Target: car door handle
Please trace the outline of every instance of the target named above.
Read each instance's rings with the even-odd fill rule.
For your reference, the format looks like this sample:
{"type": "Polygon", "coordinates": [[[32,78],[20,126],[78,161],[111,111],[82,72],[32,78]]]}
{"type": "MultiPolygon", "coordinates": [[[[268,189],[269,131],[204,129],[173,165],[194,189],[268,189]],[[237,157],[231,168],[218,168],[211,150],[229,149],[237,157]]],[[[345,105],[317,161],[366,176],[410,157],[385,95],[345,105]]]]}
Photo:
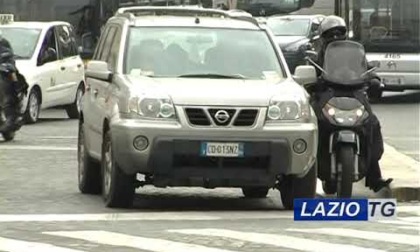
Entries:
{"type": "Polygon", "coordinates": [[[93,92],[94,96],[97,96],[98,94],[98,89],[94,89],[93,92]]]}
{"type": "Polygon", "coordinates": [[[77,64],[77,68],[81,68],[82,66],[82,64],[77,64]]]}
{"type": "Polygon", "coordinates": [[[60,69],[62,70],[60,71],[64,71],[66,69],[63,65],[60,69]]]}

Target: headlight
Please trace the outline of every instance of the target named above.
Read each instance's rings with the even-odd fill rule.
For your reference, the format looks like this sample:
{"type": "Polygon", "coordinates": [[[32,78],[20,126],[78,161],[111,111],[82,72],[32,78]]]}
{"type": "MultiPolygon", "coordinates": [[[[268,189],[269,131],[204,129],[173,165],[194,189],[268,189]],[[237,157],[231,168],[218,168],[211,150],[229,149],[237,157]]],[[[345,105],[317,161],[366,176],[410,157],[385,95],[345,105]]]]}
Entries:
{"type": "Polygon", "coordinates": [[[360,120],[364,120],[367,116],[368,114],[366,110],[365,112],[365,107],[363,106],[350,110],[342,110],[335,107],[330,104],[327,103],[323,108],[323,112],[324,116],[328,118],[329,120],[333,119],[333,121],[339,125],[346,126],[352,126],[359,122],[360,120]]]}
{"type": "Polygon", "coordinates": [[[299,97],[291,95],[285,95],[281,96],[277,96],[272,98],[269,105],[267,113],[267,121],[290,121],[303,120],[307,121],[310,117],[310,107],[307,100],[302,97],[299,97]]]}
{"type": "Polygon", "coordinates": [[[176,118],[175,109],[171,99],[168,97],[164,98],[160,98],[144,96],[145,97],[132,97],[129,102],[129,107],[130,113],[135,113],[140,116],[145,118],[158,119],[172,119],[176,118]]]}

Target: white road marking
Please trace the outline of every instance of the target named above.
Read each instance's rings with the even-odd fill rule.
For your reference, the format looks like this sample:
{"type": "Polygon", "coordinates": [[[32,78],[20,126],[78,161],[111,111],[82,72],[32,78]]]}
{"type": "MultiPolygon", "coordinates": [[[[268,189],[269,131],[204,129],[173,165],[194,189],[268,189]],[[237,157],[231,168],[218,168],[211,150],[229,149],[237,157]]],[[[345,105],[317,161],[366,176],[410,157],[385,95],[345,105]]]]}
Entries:
{"type": "Polygon", "coordinates": [[[65,248],[59,247],[51,245],[52,244],[34,242],[30,242],[18,240],[11,239],[0,237],[0,251],[13,252],[24,252],[28,251],[33,252],[44,252],[48,251],[49,252],[82,252],[84,251],[65,248]]]}
{"type": "Polygon", "coordinates": [[[315,234],[321,234],[337,236],[341,236],[349,238],[355,238],[387,242],[403,244],[414,245],[420,245],[420,240],[418,236],[414,235],[399,234],[391,233],[364,231],[352,229],[338,228],[330,228],[308,229],[297,229],[291,228],[286,230],[286,231],[306,233],[315,234]]]}
{"type": "Polygon", "coordinates": [[[140,237],[111,232],[103,231],[59,231],[57,232],[42,232],[45,234],[56,236],[72,238],[93,242],[101,244],[116,246],[121,246],[141,249],[144,250],[158,252],[234,252],[227,250],[207,247],[199,245],[177,242],[161,239],[140,237]]]}
{"type": "Polygon", "coordinates": [[[142,220],[146,221],[148,220],[152,221],[167,220],[177,221],[194,220],[225,220],[258,219],[293,219],[292,213],[275,211],[271,213],[266,211],[248,211],[244,212],[220,212],[206,215],[201,212],[175,212],[153,213],[138,213],[92,214],[40,214],[30,215],[32,214],[24,215],[0,215],[0,223],[5,222],[60,222],[83,221],[125,221],[142,220]]]}
{"type": "Polygon", "coordinates": [[[35,145],[0,145],[0,150],[34,150],[53,151],[77,151],[77,147],[65,147],[55,146],[35,145]]]}
{"type": "Polygon", "coordinates": [[[337,251],[360,252],[373,252],[384,251],[382,250],[372,249],[360,247],[352,245],[339,244],[335,243],[330,243],[308,239],[276,234],[266,234],[250,232],[244,232],[222,229],[181,229],[179,230],[168,230],[168,232],[192,235],[196,235],[229,238],[250,242],[298,250],[306,251],[333,252],[337,251]]]}
{"type": "Polygon", "coordinates": [[[418,227],[414,226],[413,227],[411,226],[400,226],[396,228],[400,229],[413,230],[420,231],[420,226],[416,226],[418,227]]]}
{"type": "Polygon", "coordinates": [[[418,213],[416,214],[420,213],[420,206],[398,206],[397,208],[397,212],[403,212],[418,213]]]}
{"type": "Polygon", "coordinates": [[[399,217],[398,219],[402,221],[413,223],[416,223],[418,226],[420,223],[420,216],[415,216],[417,217],[399,217]]]}
{"type": "Polygon", "coordinates": [[[416,226],[420,225],[417,223],[408,222],[404,221],[392,220],[380,220],[376,222],[386,224],[399,225],[416,226]]]}

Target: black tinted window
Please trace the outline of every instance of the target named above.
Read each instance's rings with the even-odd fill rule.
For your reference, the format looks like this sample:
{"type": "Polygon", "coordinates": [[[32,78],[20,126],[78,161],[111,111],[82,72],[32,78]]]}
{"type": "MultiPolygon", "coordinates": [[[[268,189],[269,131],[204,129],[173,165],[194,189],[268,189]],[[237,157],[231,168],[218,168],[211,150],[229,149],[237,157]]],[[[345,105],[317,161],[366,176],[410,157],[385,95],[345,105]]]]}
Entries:
{"type": "Polygon", "coordinates": [[[77,55],[77,51],[75,38],[72,36],[72,32],[69,26],[58,26],[56,27],[58,42],[61,58],[66,58],[71,57],[77,55]]]}

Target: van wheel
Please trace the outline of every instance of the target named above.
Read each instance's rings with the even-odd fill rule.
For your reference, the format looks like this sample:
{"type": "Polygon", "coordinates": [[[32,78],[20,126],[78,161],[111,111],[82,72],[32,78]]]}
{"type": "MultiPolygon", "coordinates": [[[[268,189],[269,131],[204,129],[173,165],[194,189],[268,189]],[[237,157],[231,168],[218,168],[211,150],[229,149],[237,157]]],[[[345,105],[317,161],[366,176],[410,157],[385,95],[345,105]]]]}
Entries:
{"type": "Polygon", "coordinates": [[[71,104],[66,106],[65,109],[67,114],[70,119],[78,119],[80,115],[81,107],[81,100],[83,96],[84,92],[84,87],[82,83],[78,88],[76,92],[76,97],[74,103],[71,104]]]}
{"type": "Polygon", "coordinates": [[[315,198],[316,194],[317,174],[317,167],[316,162],[304,177],[300,178],[293,176],[286,177],[285,180],[280,183],[280,187],[281,199],[284,207],[288,210],[292,210],[294,206],[294,199],[301,198],[315,198]]]}
{"type": "Polygon", "coordinates": [[[116,162],[113,155],[111,136],[111,134],[108,130],[104,136],[102,152],[102,188],[104,202],[107,207],[115,208],[127,208],[131,207],[134,199],[135,193],[135,175],[128,175],[124,173],[116,162]]]}
{"type": "Polygon", "coordinates": [[[247,198],[264,198],[267,196],[269,189],[270,188],[264,187],[245,187],[243,188],[242,189],[243,195],[247,198]]]}
{"type": "Polygon", "coordinates": [[[85,139],[85,135],[84,131],[83,122],[80,122],[79,125],[78,148],[78,186],[81,193],[86,194],[100,194],[102,189],[101,184],[102,180],[101,179],[101,167],[99,162],[95,162],[88,152],[86,146],[85,139]]]}
{"type": "Polygon", "coordinates": [[[27,123],[32,124],[37,122],[39,117],[40,112],[41,102],[39,91],[35,89],[32,89],[28,97],[28,103],[27,108],[25,114],[25,119],[27,123]]]}

